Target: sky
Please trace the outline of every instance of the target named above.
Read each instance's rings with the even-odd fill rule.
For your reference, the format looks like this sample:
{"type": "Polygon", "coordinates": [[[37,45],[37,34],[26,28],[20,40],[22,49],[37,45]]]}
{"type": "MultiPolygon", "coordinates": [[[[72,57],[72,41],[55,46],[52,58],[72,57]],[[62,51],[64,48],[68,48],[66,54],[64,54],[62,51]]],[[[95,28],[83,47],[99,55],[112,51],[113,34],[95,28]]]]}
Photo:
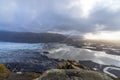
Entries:
{"type": "Polygon", "coordinates": [[[83,34],[90,33],[101,32],[99,31],[119,32],[120,30],[120,0],[0,0],[0,30],[16,31],[33,32],[42,32],[47,31],[52,32],[62,32],[66,33],[66,30],[68,34],[71,33],[83,34]]]}

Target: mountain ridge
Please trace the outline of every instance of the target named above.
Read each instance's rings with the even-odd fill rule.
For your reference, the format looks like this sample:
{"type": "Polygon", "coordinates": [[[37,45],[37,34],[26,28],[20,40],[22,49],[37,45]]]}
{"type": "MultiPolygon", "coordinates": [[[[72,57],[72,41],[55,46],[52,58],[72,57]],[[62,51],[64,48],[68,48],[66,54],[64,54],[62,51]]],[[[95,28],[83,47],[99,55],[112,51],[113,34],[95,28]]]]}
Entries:
{"type": "Polygon", "coordinates": [[[0,41],[5,42],[13,42],[28,43],[37,43],[52,42],[60,42],[65,40],[66,38],[66,36],[61,34],[51,33],[40,33],[26,32],[19,32],[5,31],[0,31],[0,41]]]}

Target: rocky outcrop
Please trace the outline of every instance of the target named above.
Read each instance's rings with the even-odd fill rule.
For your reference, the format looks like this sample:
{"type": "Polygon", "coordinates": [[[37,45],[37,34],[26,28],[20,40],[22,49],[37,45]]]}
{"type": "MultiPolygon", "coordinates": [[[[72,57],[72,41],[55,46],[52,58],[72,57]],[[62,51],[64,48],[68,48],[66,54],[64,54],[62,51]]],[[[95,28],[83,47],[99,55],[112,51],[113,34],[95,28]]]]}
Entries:
{"type": "Polygon", "coordinates": [[[86,67],[82,65],[75,61],[71,60],[63,61],[65,60],[61,61],[58,65],[58,69],[52,69],[45,72],[39,79],[40,80],[113,80],[111,77],[106,74],[95,71],[93,71],[93,70],[86,67]]]}
{"type": "Polygon", "coordinates": [[[94,71],[88,70],[79,69],[81,70],[75,69],[51,69],[53,70],[49,70],[44,73],[40,78],[39,80],[113,80],[113,79],[105,74],[94,71]]]}

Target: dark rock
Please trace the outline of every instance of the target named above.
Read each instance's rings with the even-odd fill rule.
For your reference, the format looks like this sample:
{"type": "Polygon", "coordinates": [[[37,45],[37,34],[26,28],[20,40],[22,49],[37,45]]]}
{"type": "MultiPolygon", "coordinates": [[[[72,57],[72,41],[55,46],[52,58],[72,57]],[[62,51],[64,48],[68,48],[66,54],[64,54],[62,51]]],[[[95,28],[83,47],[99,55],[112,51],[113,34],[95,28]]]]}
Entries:
{"type": "Polygon", "coordinates": [[[49,54],[49,52],[47,51],[43,51],[43,54],[49,54]]]}
{"type": "Polygon", "coordinates": [[[84,69],[88,70],[90,69],[86,67],[77,62],[73,60],[66,60],[68,61],[63,61],[59,63],[58,64],[58,69],[84,69]]]}

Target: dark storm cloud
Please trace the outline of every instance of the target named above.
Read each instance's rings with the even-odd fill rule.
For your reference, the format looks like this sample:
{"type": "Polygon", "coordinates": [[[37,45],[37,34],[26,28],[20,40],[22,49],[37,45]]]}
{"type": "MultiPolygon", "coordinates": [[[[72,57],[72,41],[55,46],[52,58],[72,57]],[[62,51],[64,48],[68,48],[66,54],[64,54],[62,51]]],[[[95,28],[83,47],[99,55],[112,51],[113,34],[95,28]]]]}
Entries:
{"type": "Polygon", "coordinates": [[[64,31],[75,31],[84,33],[85,32],[90,32],[102,30],[120,30],[120,6],[118,5],[120,2],[119,0],[117,0],[113,2],[113,0],[105,0],[107,1],[101,0],[91,0],[90,4],[86,2],[86,0],[44,0],[1,0],[0,3],[0,30],[5,30],[24,31],[38,32],[45,31],[53,31],[57,30],[64,31]]]}

